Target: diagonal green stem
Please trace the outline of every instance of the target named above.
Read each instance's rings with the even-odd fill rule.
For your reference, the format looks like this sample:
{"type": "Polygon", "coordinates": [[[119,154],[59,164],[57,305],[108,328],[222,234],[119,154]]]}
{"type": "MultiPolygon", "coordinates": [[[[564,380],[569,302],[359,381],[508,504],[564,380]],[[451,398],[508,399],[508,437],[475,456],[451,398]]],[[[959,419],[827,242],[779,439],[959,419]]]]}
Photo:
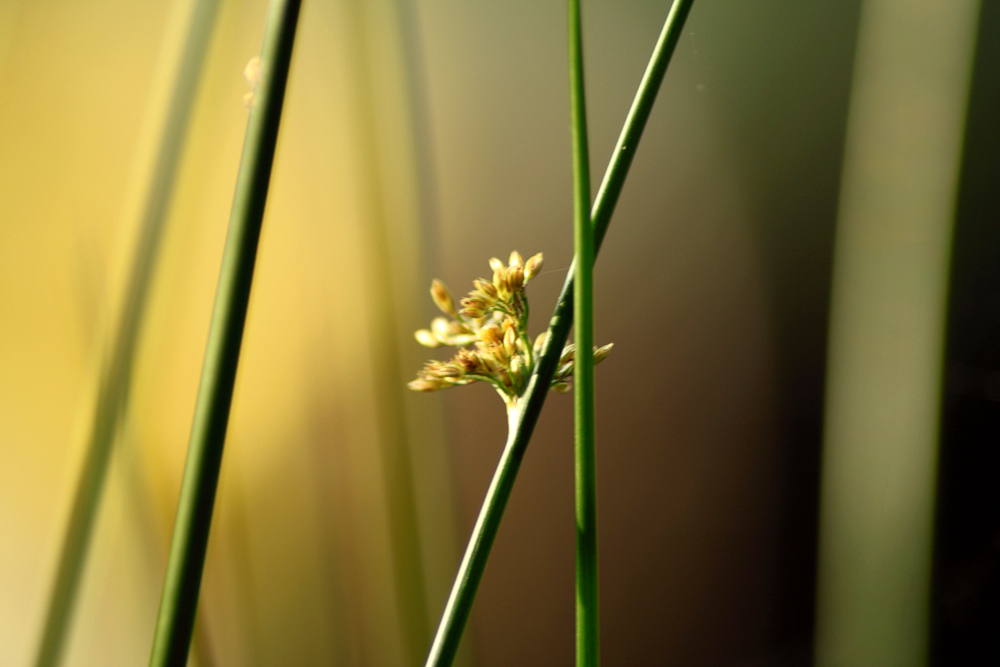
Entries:
{"type": "Polygon", "coordinates": [[[54,582],[50,595],[45,622],[35,662],[36,667],[52,667],[59,664],[67,633],[71,624],[77,591],[84,568],[115,439],[130,393],[132,367],[165,220],[203,62],[216,15],[218,0],[200,0],[192,12],[166,116],[140,222],[140,229],[110,356],[101,368],[97,400],[83,464],[74,494],[72,507],[62,543],[54,582]]]}
{"type": "MultiPolygon", "coordinates": [[[[426,666],[445,667],[452,663],[494,540],[529,440],[543,405],[572,322],[575,264],[574,259],[552,317],[541,355],[517,410],[511,415],[511,431],[485,498],[461,563],[433,643],[426,666]]],[[[669,13],[630,109],[591,211],[595,256],[599,250],[660,86],[694,0],[675,0],[669,13]]]]}
{"type": "Polygon", "coordinates": [[[258,244],[301,0],[273,0],[269,10],[261,55],[261,73],[248,122],[210,328],[160,608],[150,662],[151,666],[183,667],[186,663],[196,609],[216,490],[258,244]]]}
{"type": "Polygon", "coordinates": [[[574,246],[576,259],[574,293],[574,330],[576,350],[574,380],[576,547],[576,663],[578,667],[595,667],[599,661],[599,618],[597,540],[594,376],[593,339],[593,287],[594,235],[589,216],[590,196],[590,183],[580,8],[580,0],[568,0],[570,90],[574,199],[574,246]]]}

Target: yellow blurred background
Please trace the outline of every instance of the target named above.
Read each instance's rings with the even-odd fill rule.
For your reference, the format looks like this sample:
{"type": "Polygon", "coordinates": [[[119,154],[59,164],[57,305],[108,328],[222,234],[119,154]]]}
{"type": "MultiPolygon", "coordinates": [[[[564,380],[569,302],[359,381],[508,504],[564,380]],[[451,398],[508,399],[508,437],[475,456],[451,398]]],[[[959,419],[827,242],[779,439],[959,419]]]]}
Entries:
{"type": "MultiPolygon", "coordinates": [[[[461,551],[505,440],[502,405],[486,387],[413,395],[404,388],[426,356],[410,335],[434,315],[426,287],[435,276],[461,294],[496,255],[545,253],[545,269],[529,289],[536,332],[545,324],[572,256],[570,150],[563,3],[471,3],[454,0],[306,0],[301,14],[248,316],[192,652],[193,665],[411,665],[440,615],[461,551]],[[398,528],[410,516],[415,542],[398,528]]],[[[608,665],[804,665],[812,662],[824,383],[834,240],[862,2],[696,1],[594,273],[597,342],[616,346],[597,374],[603,656],[608,665]]],[[[0,664],[31,665],[94,409],[101,370],[108,358],[194,0],[1,1],[0,21],[0,664]]],[[[132,377],[64,657],[66,665],[136,665],[148,657],[246,118],[244,67],[261,45],[266,1],[219,1],[148,293],[132,377]]],[[[535,432],[472,613],[460,662],[479,665],[569,665],[573,663],[573,517],[571,400],[553,394],[535,432]]],[[[592,169],[598,181],[669,5],[667,1],[583,3],[592,169]]],[[[974,21],[956,46],[971,59],[974,21]]]]}

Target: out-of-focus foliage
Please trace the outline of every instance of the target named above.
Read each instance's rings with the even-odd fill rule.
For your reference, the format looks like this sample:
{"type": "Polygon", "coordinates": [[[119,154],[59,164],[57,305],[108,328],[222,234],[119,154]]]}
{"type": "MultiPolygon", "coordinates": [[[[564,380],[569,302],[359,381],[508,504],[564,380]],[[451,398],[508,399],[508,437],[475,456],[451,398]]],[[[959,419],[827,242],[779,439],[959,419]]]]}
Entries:
{"type": "MultiPolygon", "coordinates": [[[[208,664],[365,662],[396,665],[404,661],[406,616],[429,617],[430,612],[398,599],[393,564],[385,433],[372,395],[386,385],[406,400],[405,376],[386,377],[381,327],[384,309],[413,320],[405,304],[417,303],[420,238],[409,96],[396,9],[391,3],[350,3],[336,7],[308,4],[303,15],[251,304],[208,563],[196,653],[208,664]],[[370,276],[394,269],[377,290],[370,276]],[[390,225],[383,244],[370,227],[390,225]],[[366,84],[368,66],[381,73],[366,84]]],[[[120,299],[146,176],[151,165],[168,77],[155,73],[176,34],[167,29],[192,3],[5,5],[1,77],[5,87],[0,188],[0,301],[2,489],[2,661],[20,665],[32,654],[60,531],[94,402],[95,379],[120,299]]],[[[69,664],[137,664],[147,657],[246,115],[243,67],[259,48],[266,3],[223,3],[198,99],[140,345],[132,396],[109,479],[67,655],[69,664]]],[[[414,506],[430,556],[425,578],[443,592],[455,549],[447,477],[432,404],[400,415],[415,452],[423,502],[414,506]]],[[[403,349],[408,368],[420,359],[403,349]]]]}

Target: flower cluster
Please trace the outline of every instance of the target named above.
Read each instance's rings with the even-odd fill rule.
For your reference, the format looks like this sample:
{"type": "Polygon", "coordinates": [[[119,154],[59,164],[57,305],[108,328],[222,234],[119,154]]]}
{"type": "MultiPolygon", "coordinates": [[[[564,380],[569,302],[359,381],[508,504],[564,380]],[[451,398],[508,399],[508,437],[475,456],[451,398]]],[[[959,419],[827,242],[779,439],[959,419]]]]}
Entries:
{"type": "MultiPolygon", "coordinates": [[[[515,408],[535,367],[545,339],[544,332],[531,342],[527,330],[529,308],[524,289],[528,282],[538,274],[543,263],[540,252],[526,261],[514,250],[507,265],[494,257],[489,263],[494,275],[492,281],[480,279],[474,281],[474,289],[460,303],[458,309],[448,289],[439,280],[434,280],[430,291],[435,304],[447,317],[438,317],[433,320],[429,329],[419,329],[415,334],[417,341],[426,347],[455,346],[462,348],[448,361],[429,360],[408,387],[418,391],[430,391],[480,381],[490,382],[503,398],[509,408],[515,408]]],[[[573,372],[575,347],[571,344],[564,347],[551,385],[556,391],[567,392],[573,372]]],[[[594,350],[595,364],[607,357],[612,343],[594,350]]]]}

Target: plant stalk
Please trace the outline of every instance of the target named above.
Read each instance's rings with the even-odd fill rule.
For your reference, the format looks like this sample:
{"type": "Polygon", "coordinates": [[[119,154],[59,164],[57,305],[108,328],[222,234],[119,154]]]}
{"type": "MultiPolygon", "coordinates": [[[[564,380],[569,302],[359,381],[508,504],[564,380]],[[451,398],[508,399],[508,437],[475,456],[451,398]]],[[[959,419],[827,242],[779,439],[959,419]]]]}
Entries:
{"type": "Polygon", "coordinates": [[[220,467],[254,268],[301,0],[273,0],[270,6],[261,53],[261,74],[252,102],[209,333],[165,580],[150,662],[152,667],[183,667],[187,662],[220,467]]]}
{"type": "Polygon", "coordinates": [[[574,373],[574,430],[576,545],[576,663],[578,667],[595,667],[599,662],[599,617],[597,539],[594,375],[593,340],[593,289],[594,235],[589,215],[590,199],[590,182],[580,7],[580,0],[568,0],[568,29],[573,175],[575,272],[573,325],[576,350],[574,373]]]}
{"type": "Polygon", "coordinates": [[[116,436],[127,405],[131,387],[132,368],[165,221],[203,63],[216,14],[217,0],[200,0],[192,12],[144,204],[141,214],[139,231],[111,353],[101,368],[98,393],[84,459],[65,531],[35,663],[35,667],[53,667],[59,663],[71,623],[80,580],[83,573],[116,436]]]}
{"type": "MultiPolygon", "coordinates": [[[[576,257],[568,274],[553,314],[541,355],[519,404],[515,428],[511,431],[485,498],[461,563],[427,660],[426,666],[443,667],[451,665],[459,645],[466,622],[518,470],[547,394],[572,322],[576,257]]],[[[591,210],[591,218],[594,234],[594,256],[598,253],[660,86],[694,0],[675,0],[668,15],[638,89],[591,210]]]]}

